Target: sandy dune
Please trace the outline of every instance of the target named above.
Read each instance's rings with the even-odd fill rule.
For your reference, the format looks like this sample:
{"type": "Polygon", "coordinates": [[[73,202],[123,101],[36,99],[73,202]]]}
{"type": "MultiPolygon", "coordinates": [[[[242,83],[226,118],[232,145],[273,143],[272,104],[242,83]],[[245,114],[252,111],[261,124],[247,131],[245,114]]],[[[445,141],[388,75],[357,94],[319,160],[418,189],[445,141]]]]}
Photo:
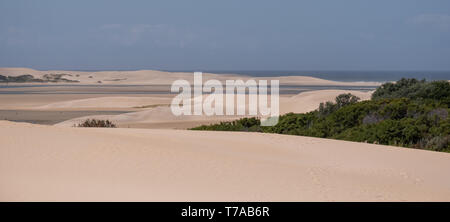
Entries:
{"type": "Polygon", "coordinates": [[[176,130],[122,129],[93,129],[46,126],[0,121],[0,201],[450,201],[450,177],[446,174],[450,169],[450,154],[443,153],[315,138],[269,134],[229,132],[208,132],[176,130]]]}
{"type": "Polygon", "coordinates": [[[87,119],[98,119],[109,120],[118,125],[118,127],[133,128],[137,126],[145,128],[154,128],[151,124],[156,124],[157,128],[175,128],[182,129],[186,124],[190,127],[198,126],[200,125],[232,120],[243,117],[244,116],[198,116],[194,115],[186,116],[177,116],[173,115],[169,106],[159,106],[154,108],[146,109],[143,111],[133,112],[116,115],[97,115],[81,117],[68,120],[54,125],[57,126],[66,126],[71,127],[80,123],[87,119]]]}
{"type": "Polygon", "coordinates": [[[317,91],[312,91],[300,93],[299,94],[286,99],[280,99],[280,112],[282,114],[291,112],[296,113],[303,113],[312,111],[318,108],[321,103],[325,102],[330,101],[334,102],[336,97],[341,94],[350,93],[358,97],[362,100],[369,100],[373,92],[373,91],[364,92],[360,91],[350,90],[315,90],[317,91]]]}
{"type": "MultiPolygon", "coordinates": [[[[15,76],[27,74],[31,74],[36,78],[41,78],[46,74],[69,74],[63,77],[70,80],[76,80],[80,83],[70,83],[73,84],[109,84],[120,85],[124,84],[145,85],[153,84],[158,85],[171,85],[176,80],[183,79],[193,83],[193,73],[179,72],[167,72],[152,70],[124,71],[101,71],[95,72],[56,70],[41,71],[27,68],[0,68],[0,74],[5,75],[15,76]]],[[[257,78],[240,75],[230,74],[221,74],[203,73],[203,80],[216,79],[223,82],[229,79],[240,79],[244,80],[253,79],[258,80],[262,79],[271,81],[273,79],[280,80],[280,84],[289,85],[334,85],[349,86],[353,85],[368,86],[375,86],[381,84],[377,82],[342,82],[326,80],[312,77],[304,76],[265,77],[257,78]]]]}
{"type": "MultiPolygon", "coordinates": [[[[117,115],[97,115],[81,117],[72,119],[56,124],[58,126],[72,126],[80,123],[87,119],[107,119],[118,125],[118,127],[130,128],[173,128],[182,129],[189,128],[205,124],[216,123],[222,121],[227,121],[243,117],[244,116],[218,116],[214,115],[210,116],[202,115],[177,116],[173,115],[169,104],[171,103],[171,98],[154,98],[148,97],[137,100],[130,97],[130,102],[136,102],[133,107],[145,107],[138,110],[140,111],[126,113],[117,115]]],[[[64,103],[75,109],[79,109],[78,103],[81,103],[92,108],[106,104],[110,107],[124,105],[124,104],[119,101],[125,101],[125,105],[130,105],[126,101],[126,97],[120,99],[116,98],[104,97],[105,98],[92,99],[86,104],[86,100],[64,103]]],[[[190,99],[193,106],[194,104],[194,99],[190,99]]],[[[53,105],[49,107],[56,107],[53,105]]]]}
{"type": "Polygon", "coordinates": [[[162,105],[168,106],[171,102],[172,98],[168,97],[137,97],[121,96],[119,97],[99,97],[84,99],[72,100],[60,102],[52,103],[41,106],[33,107],[36,109],[44,110],[65,109],[103,109],[126,108],[147,108],[157,106],[159,105],[164,106],[162,105]]]}
{"type": "MultiPolygon", "coordinates": [[[[171,111],[170,106],[157,104],[171,104],[171,98],[160,98],[144,97],[140,98],[126,97],[103,97],[97,98],[79,100],[56,103],[38,107],[40,109],[69,108],[73,109],[90,108],[94,108],[99,109],[107,107],[115,107],[122,108],[135,106],[136,107],[155,104],[156,107],[152,107],[140,111],[116,115],[102,115],[81,117],[65,121],[56,125],[61,126],[72,126],[84,121],[86,118],[104,119],[108,119],[116,123],[121,127],[170,128],[182,128],[198,126],[198,125],[216,123],[222,121],[237,119],[243,116],[174,116],[171,111]],[[151,127],[153,123],[156,127],[151,127]]],[[[280,113],[283,114],[291,112],[300,113],[316,110],[321,102],[333,101],[336,96],[343,93],[351,93],[359,97],[363,100],[369,100],[372,92],[366,92],[346,90],[316,90],[318,91],[304,92],[294,96],[284,96],[280,97],[280,113]]],[[[247,96],[246,101],[247,109],[249,100],[247,96]]]]}

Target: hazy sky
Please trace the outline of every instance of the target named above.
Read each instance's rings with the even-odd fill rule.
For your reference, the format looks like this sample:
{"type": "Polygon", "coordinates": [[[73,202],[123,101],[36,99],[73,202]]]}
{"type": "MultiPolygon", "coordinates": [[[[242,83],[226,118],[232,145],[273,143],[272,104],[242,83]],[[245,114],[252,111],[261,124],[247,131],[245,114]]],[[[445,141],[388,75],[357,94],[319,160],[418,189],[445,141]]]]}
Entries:
{"type": "Polygon", "coordinates": [[[364,0],[250,1],[211,0],[199,1],[149,1],[75,0],[69,1],[53,0],[0,0],[0,66],[17,66],[41,69],[117,69],[222,70],[450,70],[450,0],[364,0]]]}

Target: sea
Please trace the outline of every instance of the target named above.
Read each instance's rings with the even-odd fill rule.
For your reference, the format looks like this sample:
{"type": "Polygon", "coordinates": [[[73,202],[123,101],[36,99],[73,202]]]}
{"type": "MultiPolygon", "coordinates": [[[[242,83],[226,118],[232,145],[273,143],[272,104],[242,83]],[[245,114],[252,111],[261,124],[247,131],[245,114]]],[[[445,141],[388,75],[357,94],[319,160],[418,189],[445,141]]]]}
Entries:
{"type": "MultiPolygon", "coordinates": [[[[381,82],[392,81],[396,81],[402,78],[411,78],[431,80],[450,80],[450,71],[347,71],[337,70],[333,71],[309,70],[295,70],[291,71],[287,70],[273,70],[269,71],[245,70],[201,70],[202,72],[215,73],[222,74],[220,73],[238,74],[256,77],[292,76],[308,76],[337,81],[344,81],[348,82],[355,81],[381,82]]],[[[187,72],[194,72],[191,70],[187,72]]]]}

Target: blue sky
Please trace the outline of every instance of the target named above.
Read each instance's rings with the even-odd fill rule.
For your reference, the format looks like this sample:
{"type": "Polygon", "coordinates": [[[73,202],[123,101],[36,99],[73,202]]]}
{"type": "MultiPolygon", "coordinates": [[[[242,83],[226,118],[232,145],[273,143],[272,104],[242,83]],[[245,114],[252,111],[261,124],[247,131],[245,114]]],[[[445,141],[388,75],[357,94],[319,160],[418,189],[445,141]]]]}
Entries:
{"type": "Polygon", "coordinates": [[[450,70],[450,0],[360,0],[254,1],[213,0],[197,1],[152,1],[76,0],[69,1],[59,0],[0,0],[0,66],[5,67],[19,66],[40,69],[158,69],[181,70],[409,70],[450,70]]]}

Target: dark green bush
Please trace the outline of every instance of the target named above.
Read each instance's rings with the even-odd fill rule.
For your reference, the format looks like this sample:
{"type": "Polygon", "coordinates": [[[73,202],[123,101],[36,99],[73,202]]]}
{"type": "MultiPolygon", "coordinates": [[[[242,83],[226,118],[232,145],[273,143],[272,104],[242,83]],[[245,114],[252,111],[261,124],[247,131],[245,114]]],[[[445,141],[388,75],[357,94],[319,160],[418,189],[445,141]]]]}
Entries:
{"type": "Polygon", "coordinates": [[[338,95],[335,99],[335,103],[334,103],[330,101],[324,103],[320,103],[318,110],[319,114],[323,116],[324,116],[328,115],[337,110],[345,106],[353,104],[359,101],[361,99],[360,98],[349,93],[345,94],[342,94],[338,95]]]}
{"type": "Polygon", "coordinates": [[[428,82],[424,80],[408,79],[403,78],[395,83],[386,83],[377,88],[375,92],[372,95],[372,99],[400,98],[407,98],[417,100],[437,100],[446,105],[450,107],[450,84],[447,80],[435,81],[428,82]]]}
{"type": "Polygon", "coordinates": [[[100,120],[92,119],[88,119],[83,122],[77,125],[77,127],[101,127],[110,128],[114,128],[117,126],[111,122],[112,121],[106,120],[100,120]]]}

